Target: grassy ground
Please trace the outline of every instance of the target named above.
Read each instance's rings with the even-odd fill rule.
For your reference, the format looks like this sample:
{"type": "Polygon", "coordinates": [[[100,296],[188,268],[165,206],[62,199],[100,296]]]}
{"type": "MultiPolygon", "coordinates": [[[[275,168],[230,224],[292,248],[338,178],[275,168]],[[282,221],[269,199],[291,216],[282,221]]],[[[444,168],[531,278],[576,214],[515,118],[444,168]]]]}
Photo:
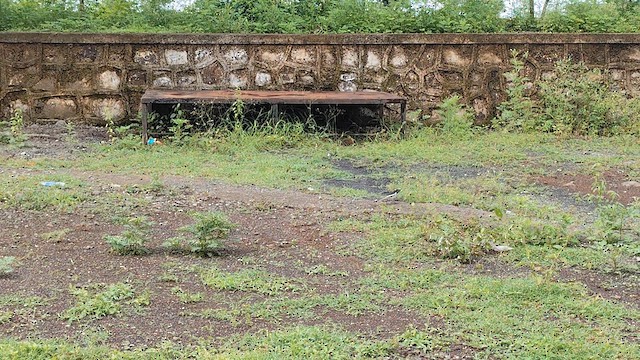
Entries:
{"type": "Polygon", "coordinates": [[[457,139],[426,129],[400,140],[362,142],[351,146],[309,135],[290,141],[282,134],[192,140],[185,146],[164,145],[143,147],[127,140],[98,144],[95,138],[61,132],[57,146],[33,137],[21,146],[5,145],[0,152],[0,209],[3,215],[0,257],[14,257],[0,269],[0,329],[5,336],[0,342],[0,359],[77,358],[429,358],[632,359],[640,357],[640,254],[638,189],[632,182],[640,177],[640,142],[635,138],[560,138],[552,135],[480,132],[467,139],[457,139]],[[224,212],[235,225],[215,257],[203,257],[161,246],[168,239],[195,234],[183,231],[202,213],[224,212]],[[148,251],[136,256],[120,256],[105,243],[105,236],[139,237],[148,251]],[[64,181],[64,187],[43,187],[41,181],[64,181]],[[146,225],[137,227],[142,215],[146,225]]]}

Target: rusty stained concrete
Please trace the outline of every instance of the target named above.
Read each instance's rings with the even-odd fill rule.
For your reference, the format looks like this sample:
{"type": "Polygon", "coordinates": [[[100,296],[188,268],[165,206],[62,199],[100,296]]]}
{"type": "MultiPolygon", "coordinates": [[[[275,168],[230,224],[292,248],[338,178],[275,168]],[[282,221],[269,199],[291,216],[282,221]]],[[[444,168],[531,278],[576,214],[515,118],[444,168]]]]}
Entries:
{"type": "Polygon", "coordinates": [[[476,122],[488,122],[504,95],[506,81],[502,73],[509,70],[509,54],[512,49],[529,52],[526,68],[527,75],[534,80],[551,75],[554,63],[567,56],[591,66],[608,69],[617,86],[634,96],[640,94],[640,36],[628,34],[595,35],[591,34],[392,34],[334,35],[120,34],[0,33],[0,118],[20,108],[31,121],[65,120],[101,124],[108,120],[125,121],[137,115],[141,95],[147,89],[175,89],[188,90],[211,89],[286,90],[340,91],[377,90],[394,93],[409,98],[409,109],[419,109],[429,115],[442,99],[458,93],[476,113],[476,122]]]}

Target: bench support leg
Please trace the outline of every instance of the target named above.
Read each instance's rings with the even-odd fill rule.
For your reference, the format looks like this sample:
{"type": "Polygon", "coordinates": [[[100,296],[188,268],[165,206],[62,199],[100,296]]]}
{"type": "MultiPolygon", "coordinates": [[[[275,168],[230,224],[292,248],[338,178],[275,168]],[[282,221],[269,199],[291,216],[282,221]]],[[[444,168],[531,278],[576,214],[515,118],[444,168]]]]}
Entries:
{"type": "Polygon", "coordinates": [[[148,118],[151,111],[151,106],[153,106],[149,103],[143,103],[142,106],[141,118],[142,124],[142,132],[143,142],[146,146],[148,139],[148,118]]]}
{"type": "Polygon", "coordinates": [[[273,121],[278,121],[279,117],[279,105],[277,104],[272,104],[271,107],[271,117],[273,121]]]}

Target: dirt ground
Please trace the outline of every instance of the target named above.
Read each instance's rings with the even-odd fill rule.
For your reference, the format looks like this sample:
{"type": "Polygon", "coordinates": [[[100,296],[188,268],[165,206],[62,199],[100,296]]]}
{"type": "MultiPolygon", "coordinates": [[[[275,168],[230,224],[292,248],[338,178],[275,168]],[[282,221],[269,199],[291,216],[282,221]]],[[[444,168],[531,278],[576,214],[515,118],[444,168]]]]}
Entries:
{"type": "MultiPolygon", "coordinates": [[[[363,261],[356,256],[341,256],[340,251],[358,239],[360,234],[333,233],[325,226],[336,219],[361,218],[377,212],[393,214],[416,214],[446,211],[464,217],[492,218],[492,214],[474,209],[435,204],[410,204],[390,199],[381,200],[385,193],[384,181],[379,178],[353,183],[334,183],[327,186],[362,188],[380,195],[380,199],[353,199],[300,191],[266,189],[253,186],[235,186],[204,179],[167,176],[160,179],[164,189],[134,194],[145,202],[135,210],[154,221],[153,240],[148,244],[153,252],[144,256],[118,256],[111,253],[103,238],[105,234],[118,234],[122,227],[113,223],[104,209],[93,203],[84,204],[75,212],[30,211],[8,208],[0,209],[0,245],[3,255],[19,258],[19,270],[1,280],[0,296],[36,296],[44,299],[42,303],[14,313],[10,321],[0,322],[0,335],[20,338],[60,338],[88,342],[100,334],[109,334],[104,343],[121,348],[145,348],[169,341],[180,344],[190,344],[201,339],[218,342],[231,335],[256,332],[262,329],[277,329],[294,324],[332,324],[376,338],[388,338],[411,327],[422,328],[427,324],[436,328],[446,327],[439,318],[425,318],[416,313],[394,306],[354,315],[328,308],[317,309],[315,318],[248,319],[235,323],[219,319],[188,315],[205,309],[216,308],[220,302],[241,304],[250,302],[242,292],[227,292],[222,295],[203,284],[199,274],[191,269],[214,265],[221,270],[236,271],[245,268],[247,263],[260,263],[271,273],[301,280],[318,295],[337,295],[354,286],[366,273],[363,261]],[[70,284],[77,287],[124,282],[151,293],[149,305],[141,310],[128,308],[119,316],[109,316],[95,321],[70,323],[58,316],[77,301],[69,292],[70,284]],[[237,226],[232,232],[223,256],[208,258],[171,254],[161,247],[162,240],[177,234],[180,227],[190,222],[189,211],[224,211],[237,226]],[[171,292],[176,286],[188,293],[202,293],[204,300],[186,304],[171,292]],[[349,273],[348,277],[310,274],[309,269],[319,265],[326,265],[335,272],[349,273]],[[61,230],[64,235],[48,239],[41,235],[61,230]],[[179,280],[167,280],[167,274],[178,276],[179,280]]],[[[64,130],[60,125],[52,127],[31,127],[31,146],[16,150],[4,149],[0,153],[1,158],[72,157],[85,151],[88,144],[106,139],[103,129],[80,128],[76,130],[79,143],[70,147],[64,140],[64,130]]],[[[558,273],[560,280],[582,282],[594,293],[640,308],[639,286],[623,276],[569,269],[558,273]]],[[[135,185],[147,184],[152,180],[145,176],[88,173],[69,169],[72,175],[91,184],[92,197],[99,198],[111,194],[125,194],[135,185]]],[[[593,178],[581,175],[560,174],[532,179],[539,184],[571,193],[590,194],[593,178]]],[[[461,271],[506,276],[529,270],[513,267],[494,257],[487,257],[475,264],[459,266],[461,271]]],[[[611,189],[619,194],[621,203],[629,203],[640,194],[640,187],[622,173],[608,172],[605,177],[611,189]]],[[[475,349],[456,344],[446,352],[448,358],[469,358],[475,349]]],[[[0,172],[40,173],[44,170],[8,169],[0,166],[0,172]]],[[[419,356],[408,351],[400,357],[419,356]]],[[[252,295],[252,301],[260,301],[261,295],[252,295]]],[[[337,165],[344,169],[351,165],[343,163],[337,165]]]]}

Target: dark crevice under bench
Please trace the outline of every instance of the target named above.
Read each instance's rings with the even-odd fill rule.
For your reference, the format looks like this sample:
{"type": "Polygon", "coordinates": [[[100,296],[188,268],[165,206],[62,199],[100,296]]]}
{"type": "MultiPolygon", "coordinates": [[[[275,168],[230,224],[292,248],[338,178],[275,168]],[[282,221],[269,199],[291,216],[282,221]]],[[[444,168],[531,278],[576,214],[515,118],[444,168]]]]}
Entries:
{"type": "Polygon", "coordinates": [[[231,104],[239,100],[249,104],[271,104],[272,117],[279,117],[279,105],[363,105],[379,105],[379,114],[382,119],[385,104],[400,104],[400,115],[403,123],[406,119],[406,98],[390,93],[374,91],[342,92],[334,91],[317,92],[303,91],[245,91],[223,90],[147,90],[141,98],[143,139],[146,144],[148,137],[148,118],[153,109],[153,104],[231,104]]]}

